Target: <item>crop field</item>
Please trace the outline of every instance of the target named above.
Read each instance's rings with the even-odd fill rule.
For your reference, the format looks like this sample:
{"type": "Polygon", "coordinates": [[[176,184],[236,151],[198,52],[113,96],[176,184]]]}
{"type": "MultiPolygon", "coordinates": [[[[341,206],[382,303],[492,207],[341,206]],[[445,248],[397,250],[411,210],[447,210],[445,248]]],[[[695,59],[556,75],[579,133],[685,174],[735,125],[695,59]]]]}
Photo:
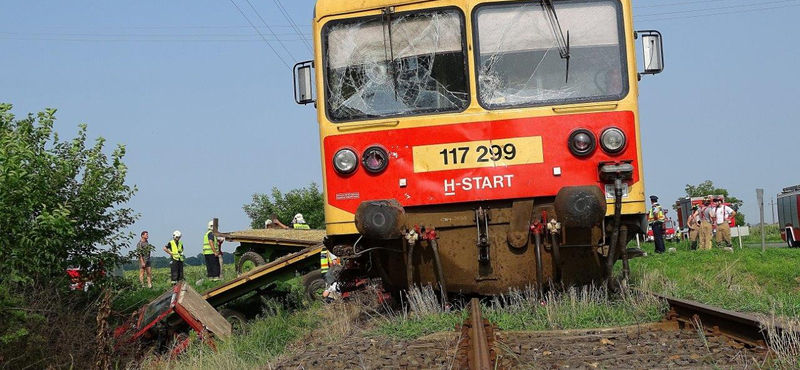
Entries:
{"type": "MultiPolygon", "coordinates": [[[[139,282],[139,270],[125,271],[124,278],[129,284],[129,288],[123,291],[119,292],[118,297],[114,303],[115,309],[121,312],[130,312],[137,309],[146,303],[156,298],[172,286],[169,268],[152,268],[152,288],[146,288],[147,281],[145,276],[143,286],[139,282]]],[[[235,268],[233,264],[225,264],[223,267],[223,278],[219,281],[211,281],[206,278],[206,270],[205,266],[185,266],[184,270],[185,280],[190,283],[195,290],[201,292],[217,286],[224,282],[236,277],[235,268]]]]}

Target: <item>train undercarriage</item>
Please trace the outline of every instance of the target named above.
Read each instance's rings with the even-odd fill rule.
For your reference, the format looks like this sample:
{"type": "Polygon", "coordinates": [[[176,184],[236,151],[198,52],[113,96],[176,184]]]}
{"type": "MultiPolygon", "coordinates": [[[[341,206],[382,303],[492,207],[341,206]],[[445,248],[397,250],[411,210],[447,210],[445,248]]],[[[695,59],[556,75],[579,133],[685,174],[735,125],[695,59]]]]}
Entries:
{"type": "MultiPolygon", "coordinates": [[[[367,276],[380,279],[383,289],[390,291],[399,291],[415,285],[437,287],[444,296],[450,293],[492,295],[533,286],[541,290],[552,284],[574,285],[600,281],[611,275],[614,262],[622,258],[626,274],[628,257],[626,245],[643,227],[643,214],[606,216],[606,195],[595,186],[565,188],[555,197],[453,204],[404,208],[395,200],[363,202],[356,215],[356,223],[361,236],[329,236],[326,242],[328,249],[341,258],[345,269],[340,280],[355,276],[367,276]]],[[[622,209],[621,197],[615,201],[622,209]]]]}

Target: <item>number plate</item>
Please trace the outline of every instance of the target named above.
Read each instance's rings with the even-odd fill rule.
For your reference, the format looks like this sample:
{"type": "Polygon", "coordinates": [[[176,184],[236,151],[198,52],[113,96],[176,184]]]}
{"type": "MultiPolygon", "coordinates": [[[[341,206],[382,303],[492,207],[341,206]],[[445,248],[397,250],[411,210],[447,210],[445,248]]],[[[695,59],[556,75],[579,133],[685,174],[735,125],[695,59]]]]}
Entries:
{"type": "Polygon", "coordinates": [[[452,143],[413,147],[414,173],[459,169],[508,166],[527,164],[543,163],[542,137],[538,136],[527,137],[452,143]]]}

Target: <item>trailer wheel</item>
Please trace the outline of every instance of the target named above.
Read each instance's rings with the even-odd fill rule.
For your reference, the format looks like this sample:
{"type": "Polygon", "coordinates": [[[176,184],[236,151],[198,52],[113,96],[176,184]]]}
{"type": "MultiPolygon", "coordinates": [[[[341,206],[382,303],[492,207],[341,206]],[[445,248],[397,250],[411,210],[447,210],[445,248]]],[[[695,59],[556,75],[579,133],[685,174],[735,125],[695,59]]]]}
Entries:
{"type": "Polygon", "coordinates": [[[255,252],[250,251],[243,254],[238,263],[237,268],[237,273],[244,274],[254,269],[259,266],[264,265],[266,262],[262,256],[255,252]]]}
{"type": "Polygon", "coordinates": [[[303,276],[302,281],[305,290],[306,296],[311,302],[317,301],[322,299],[322,295],[326,288],[326,283],[320,270],[315,270],[303,276]]]}
{"type": "Polygon", "coordinates": [[[240,312],[235,310],[229,309],[221,309],[220,313],[231,325],[233,333],[238,334],[244,334],[246,326],[247,320],[245,316],[240,312]]]}

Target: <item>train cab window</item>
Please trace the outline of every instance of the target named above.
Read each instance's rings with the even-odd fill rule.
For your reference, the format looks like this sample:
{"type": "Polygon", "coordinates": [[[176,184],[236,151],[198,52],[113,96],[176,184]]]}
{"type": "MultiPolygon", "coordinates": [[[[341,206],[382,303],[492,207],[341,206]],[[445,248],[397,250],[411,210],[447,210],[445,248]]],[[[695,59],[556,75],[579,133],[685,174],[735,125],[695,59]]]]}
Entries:
{"type": "Polygon", "coordinates": [[[458,111],[464,110],[469,102],[467,67],[464,36],[464,17],[459,10],[442,9],[408,13],[400,13],[328,23],[323,31],[327,115],[332,122],[339,122],[380,117],[387,117],[458,111]]]}
{"type": "Polygon", "coordinates": [[[488,109],[613,100],[622,99],[628,92],[624,29],[621,4],[618,0],[554,0],[552,14],[540,2],[512,3],[479,6],[474,13],[477,42],[476,55],[478,66],[478,92],[480,104],[488,109]],[[565,50],[569,51],[569,59],[563,56],[565,50]]]}

